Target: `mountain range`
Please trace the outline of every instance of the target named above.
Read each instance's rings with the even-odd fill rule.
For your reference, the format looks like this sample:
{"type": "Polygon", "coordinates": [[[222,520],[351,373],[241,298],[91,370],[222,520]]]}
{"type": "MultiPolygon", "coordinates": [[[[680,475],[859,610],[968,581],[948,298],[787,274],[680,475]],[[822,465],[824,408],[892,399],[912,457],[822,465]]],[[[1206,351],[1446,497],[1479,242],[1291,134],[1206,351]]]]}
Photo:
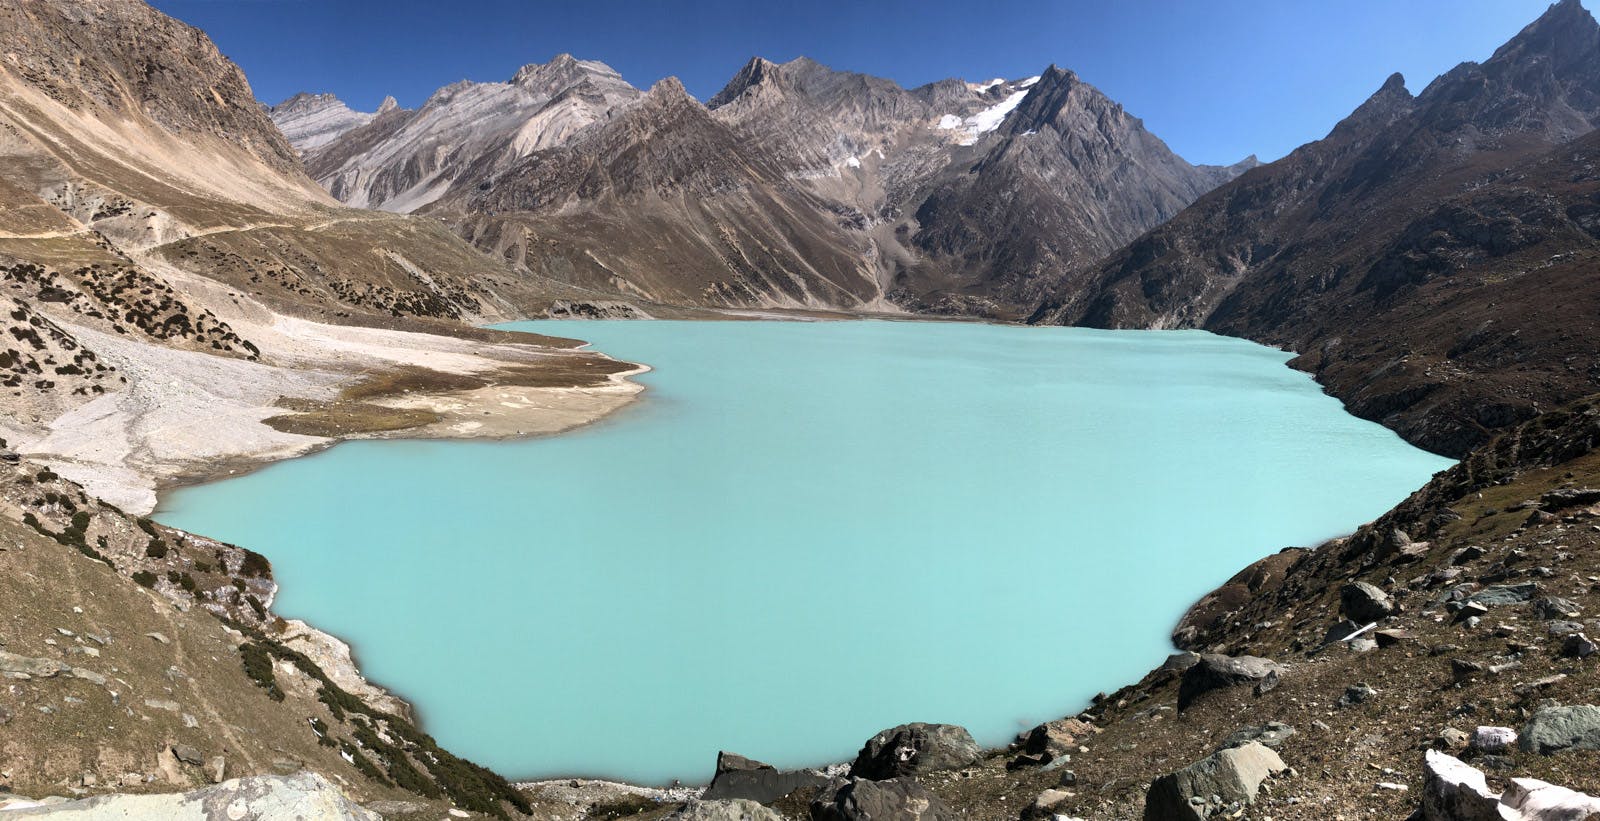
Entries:
{"type": "Polygon", "coordinates": [[[786,307],[1021,316],[1061,271],[1076,271],[1174,214],[1205,192],[1256,164],[1253,158],[1228,168],[1192,166],[1173,153],[1138,120],[1072,73],[1050,66],[1037,77],[974,83],[951,79],[908,90],[882,78],[836,70],[803,58],[780,64],[755,57],[703,105],[672,78],[640,92],[603,64],[564,56],[523,67],[507,83],[457,83],[438,90],[418,110],[356,114],[332,97],[300,95],[268,110],[302,152],[309,173],[345,204],[437,217],[480,248],[533,274],[645,301],[721,307],[786,307]]]}
{"type": "MultiPolygon", "coordinates": [[[[134,0],[0,0],[0,395],[0,589],[8,606],[0,643],[0,810],[15,802],[11,789],[55,795],[188,789],[240,775],[271,781],[299,768],[366,803],[340,816],[441,817],[445,812],[603,819],[669,811],[684,795],[573,781],[522,789],[437,747],[397,698],[362,680],[345,645],[271,611],[277,587],[267,557],[150,522],[157,491],[362,437],[505,437],[566,430],[626,404],[638,369],[566,340],[488,330],[488,322],[541,315],[723,317],[750,308],[989,319],[1110,328],[1201,328],[1279,346],[1351,410],[1460,463],[1375,523],[1312,550],[1287,550],[1252,565],[1189,611],[1176,638],[1190,650],[1074,717],[1033,729],[1011,750],[972,752],[961,775],[838,782],[727,756],[723,784],[802,788],[777,801],[785,813],[844,819],[875,801],[927,818],[1149,817],[1163,790],[1195,789],[1253,739],[1273,748],[1296,729],[1259,723],[1269,714],[1296,721],[1298,770],[1259,797],[1280,818],[1420,813],[1428,821],[1534,816],[1509,803],[1550,786],[1466,774],[1436,756],[1449,749],[1500,776],[1531,773],[1596,793],[1596,751],[1485,749],[1453,724],[1533,722],[1560,701],[1593,703],[1594,615],[1600,570],[1600,376],[1600,24],[1574,0],[1562,0],[1482,62],[1463,63],[1414,93],[1397,74],[1321,138],[1269,164],[1191,165],[1091,84],[1057,65],[1019,79],[946,80],[915,88],[813,62],[752,60],[705,102],[670,78],[640,90],[604,64],[562,55],[498,82],[449,84],[418,107],[356,112],[329,94],[301,94],[268,108],[206,34],[134,0]],[[1397,789],[1411,772],[1429,749],[1420,790],[1397,789]]],[[[955,735],[943,725],[908,725],[869,741],[861,760],[894,770],[955,735]]],[[[1246,802],[1207,793],[1173,805],[1196,817],[1243,817],[1246,802]]]]}

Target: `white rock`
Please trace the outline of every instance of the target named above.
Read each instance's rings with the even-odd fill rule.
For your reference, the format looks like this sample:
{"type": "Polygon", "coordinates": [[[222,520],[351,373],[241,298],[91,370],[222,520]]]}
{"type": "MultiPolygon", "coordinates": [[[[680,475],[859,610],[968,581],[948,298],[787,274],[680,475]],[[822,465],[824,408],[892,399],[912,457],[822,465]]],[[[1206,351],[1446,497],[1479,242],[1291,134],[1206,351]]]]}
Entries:
{"type": "Polygon", "coordinates": [[[1484,752],[1497,753],[1516,745],[1518,736],[1517,731],[1511,728],[1494,726],[1478,726],[1473,734],[1471,744],[1473,748],[1484,752]]]}

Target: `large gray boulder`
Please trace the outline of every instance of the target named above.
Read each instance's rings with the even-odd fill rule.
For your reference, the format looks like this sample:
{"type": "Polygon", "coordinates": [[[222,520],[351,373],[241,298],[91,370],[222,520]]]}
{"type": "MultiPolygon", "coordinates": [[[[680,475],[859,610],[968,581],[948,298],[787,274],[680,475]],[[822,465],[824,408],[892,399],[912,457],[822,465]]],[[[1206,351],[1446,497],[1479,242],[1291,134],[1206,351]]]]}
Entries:
{"type": "Polygon", "coordinates": [[[683,807],[666,817],[673,821],[785,821],[780,814],[754,801],[737,799],[733,800],[691,800],[683,807]]]}
{"type": "Polygon", "coordinates": [[[709,800],[743,799],[767,804],[801,789],[819,789],[828,783],[828,778],[815,770],[780,771],[770,765],[732,753],[720,752],[718,758],[717,769],[713,779],[702,797],[709,800]]]}
{"type": "Polygon", "coordinates": [[[881,780],[929,772],[967,767],[977,763],[981,756],[981,749],[968,731],[961,726],[944,724],[911,723],[884,730],[867,741],[851,766],[850,775],[854,777],[881,780]]]}
{"type": "Polygon", "coordinates": [[[1178,710],[1184,710],[1199,696],[1212,691],[1247,684],[1255,685],[1260,690],[1270,689],[1284,670],[1280,665],[1268,659],[1250,656],[1233,657],[1217,654],[1203,654],[1198,662],[1184,671],[1180,681],[1178,696],[1178,710]]]}
{"type": "Polygon", "coordinates": [[[1520,739],[1520,744],[1523,750],[1547,755],[1569,749],[1600,750],[1600,706],[1579,705],[1575,706],[1545,707],[1537,711],[1524,729],[1520,739]]]}
{"type": "Polygon", "coordinates": [[[815,821],[956,821],[959,817],[932,793],[912,779],[900,778],[877,781],[857,778],[832,780],[810,805],[811,818],[815,821]]]}
{"type": "Polygon", "coordinates": [[[1341,612],[1352,621],[1363,624],[1378,621],[1392,614],[1395,608],[1391,598],[1381,589],[1367,582],[1356,581],[1344,585],[1341,591],[1341,612]]]}
{"type": "Polygon", "coordinates": [[[1222,750],[1185,768],[1156,779],[1148,789],[1143,818],[1147,821],[1202,821],[1220,813],[1231,813],[1241,806],[1253,803],[1264,780],[1288,769],[1277,753],[1260,743],[1251,742],[1241,746],[1222,750]]]}
{"type": "Polygon", "coordinates": [[[7,810],[6,820],[47,816],[65,821],[101,821],[106,818],[121,821],[277,821],[281,819],[315,819],[331,821],[383,821],[380,816],[352,802],[334,785],[319,774],[303,772],[286,776],[257,776],[232,780],[188,793],[144,795],[107,795],[27,809],[7,810]]]}

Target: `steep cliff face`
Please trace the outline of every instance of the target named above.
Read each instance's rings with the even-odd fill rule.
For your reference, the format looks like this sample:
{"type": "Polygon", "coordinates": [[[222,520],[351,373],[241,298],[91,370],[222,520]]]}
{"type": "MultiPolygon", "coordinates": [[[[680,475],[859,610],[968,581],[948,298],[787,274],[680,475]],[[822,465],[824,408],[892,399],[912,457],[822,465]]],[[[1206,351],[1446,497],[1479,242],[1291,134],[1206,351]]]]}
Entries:
{"type": "Polygon", "coordinates": [[[1597,329],[1587,271],[1597,247],[1586,217],[1594,193],[1592,129],[1600,120],[1600,27],[1575,1],[1558,3],[1482,64],[1461,64],[1412,97],[1397,74],[1325,138],[1217,189],[1165,224],[1115,253],[1086,278],[1063,280],[1034,316],[1036,321],[1115,327],[1202,327],[1293,348],[1306,354],[1300,361],[1361,415],[1382,420],[1422,446],[1457,456],[1485,440],[1493,429],[1530,417],[1538,408],[1593,391],[1596,377],[1571,341],[1597,329]]]}

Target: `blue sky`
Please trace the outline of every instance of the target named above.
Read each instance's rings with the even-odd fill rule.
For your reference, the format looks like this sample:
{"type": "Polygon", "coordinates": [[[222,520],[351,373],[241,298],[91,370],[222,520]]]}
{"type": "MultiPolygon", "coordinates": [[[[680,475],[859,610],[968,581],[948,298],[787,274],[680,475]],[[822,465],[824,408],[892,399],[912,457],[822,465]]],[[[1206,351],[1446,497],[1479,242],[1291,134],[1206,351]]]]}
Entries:
{"type": "Polygon", "coordinates": [[[1255,152],[1268,161],[1322,135],[1398,70],[1414,93],[1457,62],[1482,59],[1545,10],[1549,0],[1038,0],[854,0],[569,0],[152,0],[155,7],[205,30],[247,73],[258,97],[269,104],[299,91],[334,92],[357,109],[372,110],[389,93],[409,108],[420,104],[435,88],[460,79],[505,81],[522,65],[564,53],[607,62],[640,88],[674,74],[701,100],[713,95],[753,54],[780,61],[804,54],[831,66],[888,77],[910,87],[953,75],[971,80],[1034,75],[1051,62],[1074,70],[1146,121],[1146,126],[1192,163],[1229,163],[1255,152]]]}

